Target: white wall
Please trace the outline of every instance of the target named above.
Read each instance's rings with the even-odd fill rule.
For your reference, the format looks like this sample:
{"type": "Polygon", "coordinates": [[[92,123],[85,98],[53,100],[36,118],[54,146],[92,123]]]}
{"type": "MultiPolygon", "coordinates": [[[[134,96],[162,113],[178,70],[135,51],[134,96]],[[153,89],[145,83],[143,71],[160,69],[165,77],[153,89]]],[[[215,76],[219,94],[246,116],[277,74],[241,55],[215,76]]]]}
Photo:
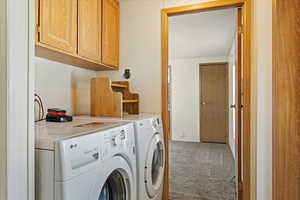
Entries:
{"type": "MultiPolygon", "coordinates": [[[[45,110],[49,108],[58,108],[65,109],[70,114],[72,114],[72,85],[74,80],[74,74],[76,77],[80,76],[86,77],[85,84],[90,84],[89,79],[96,76],[96,72],[79,68],[64,64],[37,57],[35,57],[35,92],[40,95],[42,99],[44,104],[45,110]]],[[[88,86],[85,90],[89,90],[88,86]]]]}
{"type": "Polygon", "coordinates": [[[199,85],[200,83],[199,69],[200,69],[199,65],[202,63],[227,62],[228,58],[224,57],[209,58],[201,57],[203,58],[191,59],[178,59],[170,61],[171,69],[171,136],[172,140],[179,141],[200,142],[200,89],[199,85]]]}
{"type": "Polygon", "coordinates": [[[165,8],[174,7],[185,5],[187,5],[199,3],[203,2],[207,2],[210,0],[188,0],[190,1],[182,0],[161,0],[164,2],[164,6],[165,8]]]}
{"type": "Polygon", "coordinates": [[[192,60],[174,60],[170,62],[171,68],[171,128],[171,139],[177,141],[181,141],[200,142],[200,130],[199,121],[200,123],[199,108],[199,62],[192,60]]]}
{"type": "Polygon", "coordinates": [[[7,199],[7,143],[7,139],[6,135],[7,131],[7,71],[6,52],[7,48],[6,39],[6,1],[0,1],[0,199],[7,199]]]}
{"type": "Polygon", "coordinates": [[[229,121],[228,119],[229,125],[229,142],[230,148],[232,152],[234,159],[235,157],[235,114],[236,110],[231,108],[230,109],[230,105],[235,105],[235,94],[234,96],[236,84],[234,80],[235,80],[236,60],[236,40],[234,39],[229,55],[228,60],[229,71],[228,69],[229,74],[228,79],[229,77],[229,96],[228,94],[229,100],[229,121]]]}
{"type": "Polygon", "coordinates": [[[120,60],[121,70],[114,72],[98,72],[98,76],[108,76],[115,80],[123,80],[124,69],[128,68],[131,69],[132,77],[130,80],[131,90],[140,93],[140,112],[161,113],[161,60],[160,19],[161,21],[160,14],[163,3],[161,0],[150,0],[152,1],[137,0],[123,1],[121,0],[121,13],[120,22],[121,26],[120,47],[121,45],[120,54],[120,60]]]}
{"type": "Polygon", "coordinates": [[[264,1],[254,1],[253,8],[254,6],[253,37],[254,35],[253,44],[253,66],[256,67],[255,72],[257,89],[257,94],[256,98],[257,104],[257,110],[256,114],[257,122],[257,190],[257,200],[272,200],[272,0],[266,0],[264,1]]]}

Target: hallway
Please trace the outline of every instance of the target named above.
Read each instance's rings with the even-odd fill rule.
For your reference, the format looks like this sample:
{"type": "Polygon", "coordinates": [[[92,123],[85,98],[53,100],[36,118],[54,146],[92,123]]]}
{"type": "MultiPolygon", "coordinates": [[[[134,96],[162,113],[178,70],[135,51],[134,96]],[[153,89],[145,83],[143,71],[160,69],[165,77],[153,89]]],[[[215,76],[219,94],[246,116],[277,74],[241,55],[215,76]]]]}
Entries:
{"type": "Polygon", "coordinates": [[[170,144],[170,192],[169,200],[234,200],[235,189],[234,176],[234,161],[229,146],[225,144],[201,143],[175,142],[171,141],[170,144]]]}

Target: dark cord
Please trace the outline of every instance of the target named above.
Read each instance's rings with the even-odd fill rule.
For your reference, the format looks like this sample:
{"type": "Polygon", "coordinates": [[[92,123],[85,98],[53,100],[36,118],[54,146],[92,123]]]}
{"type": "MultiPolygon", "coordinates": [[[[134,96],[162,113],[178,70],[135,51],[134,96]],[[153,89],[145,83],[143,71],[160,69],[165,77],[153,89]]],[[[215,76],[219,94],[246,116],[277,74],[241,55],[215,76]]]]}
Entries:
{"type": "Polygon", "coordinates": [[[36,122],[38,122],[46,120],[45,117],[44,119],[40,119],[35,121],[36,122]]]}
{"type": "Polygon", "coordinates": [[[44,117],[44,108],[43,103],[41,97],[37,94],[35,93],[34,95],[37,97],[41,105],[42,112],[42,116],[41,119],[45,118],[44,117]]]}
{"type": "Polygon", "coordinates": [[[41,104],[39,100],[37,99],[35,99],[35,102],[38,104],[39,112],[38,118],[39,116],[38,120],[42,119],[41,114],[42,114],[41,111],[41,104]]]}

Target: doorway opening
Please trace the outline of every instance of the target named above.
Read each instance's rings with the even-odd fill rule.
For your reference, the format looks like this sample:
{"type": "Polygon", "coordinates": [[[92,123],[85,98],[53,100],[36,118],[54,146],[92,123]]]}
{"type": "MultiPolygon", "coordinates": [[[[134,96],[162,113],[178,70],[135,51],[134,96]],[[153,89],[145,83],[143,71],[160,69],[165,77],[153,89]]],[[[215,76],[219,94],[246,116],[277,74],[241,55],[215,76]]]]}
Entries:
{"type": "MultiPolygon", "coordinates": [[[[251,184],[250,167],[251,162],[250,157],[250,60],[250,2],[246,0],[226,0],[224,1],[216,1],[174,8],[163,9],[162,14],[162,69],[163,115],[165,134],[165,143],[167,155],[166,163],[167,169],[165,176],[164,187],[164,199],[173,198],[169,195],[171,191],[170,185],[175,171],[172,175],[172,162],[172,158],[178,157],[171,153],[176,152],[183,152],[184,147],[191,145],[184,144],[176,149],[177,144],[174,145],[173,139],[177,137],[182,138],[187,137],[189,131],[176,133],[174,128],[177,124],[173,117],[175,107],[172,102],[178,100],[170,93],[174,88],[174,83],[178,83],[171,74],[173,74],[175,70],[174,63],[170,62],[172,54],[170,46],[171,38],[170,33],[171,29],[171,18],[174,16],[186,16],[191,14],[216,12],[231,8],[235,8],[236,12],[235,28],[236,34],[236,42],[235,46],[236,60],[231,68],[228,67],[228,60],[222,62],[218,61],[198,62],[199,74],[200,78],[205,72],[200,73],[202,67],[210,70],[215,67],[205,65],[212,62],[223,65],[223,73],[229,76],[224,79],[227,85],[223,95],[227,101],[223,102],[223,107],[225,104],[223,122],[220,121],[221,118],[215,118],[214,126],[210,125],[211,119],[205,122],[205,117],[201,117],[198,122],[200,133],[198,136],[200,142],[200,138],[205,142],[214,142],[211,144],[225,143],[227,147],[231,146],[227,152],[233,151],[235,159],[233,163],[232,175],[233,195],[235,200],[250,199],[251,184]],[[201,130],[207,126],[211,131],[212,127],[218,132],[217,129],[221,127],[219,123],[224,124],[222,129],[225,130],[221,136],[218,134],[212,138],[212,134],[202,135],[201,132],[208,132],[201,130]],[[230,101],[229,97],[231,94],[231,100],[234,96],[235,101],[230,101]],[[234,80],[228,82],[230,75],[234,80]],[[234,138],[234,142],[230,141],[230,137],[234,138]],[[233,122],[230,128],[229,121],[233,122]],[[228,69],[234,69],[234,73],[228,69]]],[[[209,109],[205,111],[206,102],[202,100],[199,104],[200,112],[213,113],[209,109]]],[[[193,171],[197,164],[186,161],[186,165],[193,171]]],[[[188,102],[184,108],[190,109],[193,105],[188,102]]],[[[199,180],[194,180],[194,184],[199,184],[199,180]]],[[[179,77],[185,76],[181,72],[179,77]]],[[[182,97],[188,98],[190,96],[186,95],[182,97]]],[[[207,23],[209,27],[213,24],[207,23]]],[[[201,86],[202,91],[206,89],[201,86]]],[[[182,115],[184,120],[188,119],[182,115]]],[[[186,182],[193,182],[191,179],[186,182]]],[[[188,91],[188,86],[184,87],[188,91]]],[[[194,156],[197,154],[192,154],[189,156],[194,156]]],[[[189,197],[180,197],[184,199],[189,197]]],[[[192,120],[197,121],[194,117],[192,120]]],[[[208,87],[207,91],[211,91],[208,87]]]]}
{"type": "Polygon", "coordinates": [[[234,154],[235,148],[233,134],[233,118],[234,108],[230,109],[229,102],[234,105],[233,94],[235,76],[231,74],[236,61],[236,42],[237,30],[236,25],[237,9],[232,8],[215,11],[169,17],[170,29],[169,34],[170,64],[170,106],[170,116],[171,120],[170,129],[171,135],[170,139],[169,160],[170,179],[169,188],[169,199],[223,199],[234,200],[235,194],[235,175],[234,154]]]}

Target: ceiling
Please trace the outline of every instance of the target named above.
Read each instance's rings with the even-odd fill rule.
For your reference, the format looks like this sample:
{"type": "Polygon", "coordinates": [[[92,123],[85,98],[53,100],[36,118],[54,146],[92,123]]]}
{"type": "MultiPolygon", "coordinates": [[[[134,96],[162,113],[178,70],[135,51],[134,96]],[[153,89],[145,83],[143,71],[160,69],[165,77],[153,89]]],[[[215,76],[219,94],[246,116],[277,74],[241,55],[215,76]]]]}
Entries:
{"type": "Polygon", "coordinates": [[[204,57],[217,57],[228,56],[234,38],[235,28],[235,9],[226,9],[224,10],[205,12],[194,14],[185,15],[177,16],[173,16],[169,18],[170,22],[170,42],[169,40],[170,48],[170,59],[186,59],[204,57]]]}

